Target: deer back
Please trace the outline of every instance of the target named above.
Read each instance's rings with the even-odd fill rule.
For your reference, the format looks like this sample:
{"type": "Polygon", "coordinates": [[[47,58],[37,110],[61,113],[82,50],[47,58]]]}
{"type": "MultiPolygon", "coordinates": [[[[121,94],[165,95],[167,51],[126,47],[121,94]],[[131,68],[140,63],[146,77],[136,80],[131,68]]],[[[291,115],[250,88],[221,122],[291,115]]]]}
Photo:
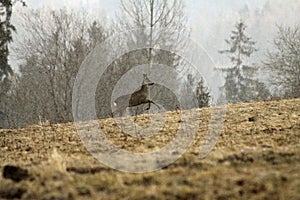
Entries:
{"type": "Polygon", "coordinates": [[[135,106],[149,102],[148,101],[148,96],[149,86],[147,85],[143,85],[141,88],[133,93],[130,98],[129,103],[130,106],[135,106]]]}
{"type": "Polygon", "coordinates": [[[121,96],[117,98],[114,102],[114,106],[118,108],[115,110],[121,110],[126,108],[127,107],[131,107],[136,106],[150,102],[149,101],[149,96],[148,98],[149,92],[149,86],[154,84],[152,81],[151,82],[145,73],[143,76],[143,82],[141,88],[137,90],[131,94],[121,96]]]}

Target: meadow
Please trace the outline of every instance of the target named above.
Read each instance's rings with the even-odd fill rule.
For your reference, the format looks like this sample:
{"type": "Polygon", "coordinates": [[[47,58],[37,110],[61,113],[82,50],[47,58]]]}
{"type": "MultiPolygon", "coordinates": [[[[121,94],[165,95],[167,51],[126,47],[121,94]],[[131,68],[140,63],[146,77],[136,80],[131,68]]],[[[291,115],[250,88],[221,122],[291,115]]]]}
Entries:
{"type": "MultiPolygon", "coordinates": [[[[88,152],[79,137],[73,123],[60,124],[42,123],[18,129],[0,129],[0,199],[38,199],[47,200],[92,199],[225,199],[300,199],[300,99],[291,99],[276,101],[265,101],[226,105],[227,113],[223,129],[217,143],[210,154],[203,159],[199,159],[199,147],[207,131],[210,115],[210,108],[197,109],[193,112],[200,112],[201,119],[188,119],[200,122],[194,143],[190,147],[178,160],[166,167],[154,172],[137,174],[121,172],[103,165],[88,152]]],[[[101,126],[109,140],[118,147],[134,152],[150,152],[160,149],[173,138],[176,131],[176,125],[179,121],[178,111],[166,112],[167,122],[157,135],[149,138],[139,138],[124,134],[112,118],[98,120],[101,126]]],[[[151,123],[150,117],[145,114],[131,118],[141,126],[151,123]]]]}

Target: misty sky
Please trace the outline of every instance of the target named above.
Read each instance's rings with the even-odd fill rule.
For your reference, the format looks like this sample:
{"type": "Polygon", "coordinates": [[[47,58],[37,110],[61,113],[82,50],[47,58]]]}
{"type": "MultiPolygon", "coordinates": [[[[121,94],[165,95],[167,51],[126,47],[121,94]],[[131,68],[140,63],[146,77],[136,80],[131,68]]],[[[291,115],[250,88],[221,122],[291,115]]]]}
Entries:
{"type": "MultiPolygon", "coordinates": [[[[186,13],[189,19],[189,24],[192,30],[192,36],[193,40],[204,47],[217,65],[220,65],[226,61],[226,56],[218,54],[218,51],[227,47],[224,39],[229,37],[230,32],[235,24],[240,19],[245,20],[248,26],[247,34],[257,42],[257,46],[260,51],[254,55],[255,60],[263,59],[266,50],[271,48],[271,43],[277,31],[276,25],[283,25],[293,26],[300,23],[300,0],[235,0],[184,0],[186,7],[186,13]]],[[[25,0],[30,8],[37,8],[48,7],[54,9],[65,7],[77,10],[84,9],[95,15],[104,16],[108,18],[114,18],[115,14],[119,11],[119,0],[32,0],[25,0]]]]}
{"type": "MultiPolygon", "coordinates": [[[[193,40],[204,48],[217,67],[231,66],[227,56],[219,54],[218,51],[229,48],[224,40],[228,38],[235,24],[241,19],[245,21],[248,27],[246,34],[252,37],[256,43],[256,47],[260,50],[252,56],[251,61],[259,67],[264,59],[267,51],[272,49],[272,40],[276,35],[277,29],[277,25],[291,26],[300,25],[300,0],[209,0],[184,0],[186,12],[189,22],[189,27],[192,30],[191,35],[193,40]]],[[[119,4],[120,0],[26,0],[28,7],[33,8],[45,8],[58,9],[64,7],[76,10],[84,10],[95,16],[105,17],[109,20],[114,18],[115,14],[119,12],[119,4]]],[[[11,66],[17,70],[18,66],[16,60],[10,59],[11,66]]],[[[14,12],[13,22],[17,27],[18,12],[14,12]]],[[[267,73],[261,73],[257,75],[263,80],[267,80],[267,73]]],[[[218,79],[213,84],[221,86],[223,81],[218,79]]],[[[16,9],[27,9],[19,6],[16,9]]],[[[18,39],[22,33],[19,32],[18,39]]]]}

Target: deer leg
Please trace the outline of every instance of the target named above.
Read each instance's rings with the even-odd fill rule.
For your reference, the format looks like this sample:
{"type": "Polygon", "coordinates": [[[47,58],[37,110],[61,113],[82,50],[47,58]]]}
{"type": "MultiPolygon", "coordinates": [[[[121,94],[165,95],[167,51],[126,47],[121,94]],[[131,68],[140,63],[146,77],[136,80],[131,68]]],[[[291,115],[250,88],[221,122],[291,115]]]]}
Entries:
{"type": "Polygon", "coordinates": [[[135,112],[134,122],[138,121],[137,120],[138,108],[137,109],[136,107],[135,112]]]}
{"type": "Polygon", "coordinates": [[[149,100],[148,103],[148,108],[145,110],[149,110],[151,105],[151,100],[149,100]]]}
{"type": "Polygon", "coordinates": [[[112,112],[112,117],[113,117],[117,114],[119,114],[119,109],[116,109],[116,110],[112,112]]]}
{"type": "MultiPolygon", "coordinates": [[[[149,100],[149,104],[150,105],[150,103],[153,103],[156,107],[157,105],[157,108],[161,109],[161,107],[153,101],[151,100],[149,100]]],[[[149,107],[150,107],[150,106],[149,106],[149,107]]]]}
{"type": "Polygon", "coordinates": [[[116,115],[116,113],[118,117],[122,116],[124,112],[125,109],[126,111],[126,107],[124,108],[125,107],[121,107],[117,109],[111,114],[116,115]]]}

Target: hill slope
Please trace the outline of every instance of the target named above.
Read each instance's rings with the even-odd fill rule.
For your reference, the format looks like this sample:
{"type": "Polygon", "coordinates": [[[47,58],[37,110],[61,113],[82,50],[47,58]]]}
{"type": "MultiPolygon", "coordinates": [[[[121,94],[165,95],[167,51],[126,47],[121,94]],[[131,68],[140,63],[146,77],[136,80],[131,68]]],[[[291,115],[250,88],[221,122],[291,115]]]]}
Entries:
{"type": "MultiPolygon", "coordinates": [[[[156,172],[141,174],[135,174],[123,173],[109,168],[101,164],[89,154],[79,138],[73,123],[61,124],[45,124],[33,125],[22,129],[0,130],[0,168],[3,174],[0,178],[0,199],[107,199],[251,199],[300,199],[300,99],[247,103],[231,105],[227,105],[227,114],[223,130],[213,151],[204,159],[199,159],[199,147],[206,132],[210,116],[210,109],[194,110],[201,113],[200,125],[194,143],[183,156],[171,165],[156,172]],[[7,165],[19,167],[25,170],[17,171],[18,167],[11,171],[7,170],[7,165]],[[18,182],[14,182],[11,174],[20,175],[18,182]]],[[[171,140],[176,132],[176,125],[180,120],[176,111],[165,114],[168,119],[164,127],[160,130],[159,134],[147,139],[134,138],[121,132],[113,119],[100,120],[100,124],[110,140],[116,145],[124,149],[134,152],[148,152],[158,150],[171,140]]],[[[151,121],[148,115],[132,117],[141,126],[145,126],[151,121]]]]}

